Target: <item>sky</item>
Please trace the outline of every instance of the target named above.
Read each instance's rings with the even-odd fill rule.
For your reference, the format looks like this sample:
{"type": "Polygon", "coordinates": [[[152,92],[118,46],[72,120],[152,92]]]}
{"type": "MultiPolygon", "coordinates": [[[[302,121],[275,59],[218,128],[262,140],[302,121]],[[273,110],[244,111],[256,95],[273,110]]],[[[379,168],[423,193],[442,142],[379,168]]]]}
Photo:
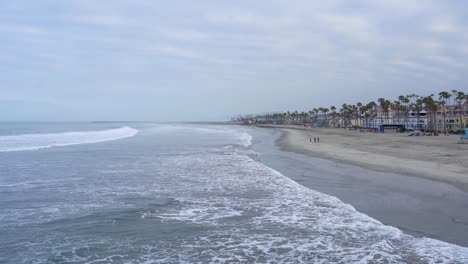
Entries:
{"type": "Polygon", "coordinates": [[[315,107],[339,106],[344,103],[368,102],[381,97],[393,100],[400,95],[415,94],[426,95],[452,89],[468,91],[468,0],[439,1],[423,0],[341,0],[314,1],[238,0],[234,1],[82,0],[5,1],[0,2],[0,121],[82,121],[105,120],[184,121],[224,120],[242,114],[295,110],[308,111],[315,107]]]}

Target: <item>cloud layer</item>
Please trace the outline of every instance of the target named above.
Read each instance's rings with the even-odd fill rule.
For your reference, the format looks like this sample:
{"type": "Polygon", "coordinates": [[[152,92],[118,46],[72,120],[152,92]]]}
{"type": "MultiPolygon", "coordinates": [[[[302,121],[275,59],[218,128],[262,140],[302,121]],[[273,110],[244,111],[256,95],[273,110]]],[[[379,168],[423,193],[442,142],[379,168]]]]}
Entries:
{"type": "MultiPolygon", "coordinates": [[[[0,3],[0,33],[2,37],[0,62],[2,92],[0,99],[25,101],[32,100],[63,105],[78,111],[74,116],[63,116],[63,119],[204,120],[224,118],[239,113],[285,110],[306,110],[317,106],[373,100],[377,97],[395,97],[401,94],[417,93],[428,94],[447,89],[467,89],[468,31],[465,1],[383,1],[378,0],[342,1],[241,1],[230,2],[210,1],[56,1],[47,0],[40,3],[25,1],[0,3]]],[[[28,116],[17,116],[22,120],[28,116]]]]}

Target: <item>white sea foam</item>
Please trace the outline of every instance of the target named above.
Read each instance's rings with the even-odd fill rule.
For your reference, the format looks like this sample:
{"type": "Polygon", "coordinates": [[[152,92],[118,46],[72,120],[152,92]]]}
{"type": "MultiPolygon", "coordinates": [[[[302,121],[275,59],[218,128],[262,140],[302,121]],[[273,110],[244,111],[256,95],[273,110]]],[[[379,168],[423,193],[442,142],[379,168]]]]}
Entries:
{"type": "Polygon", "coordinates": [[[120,128],[96,131],[79,131],[44,134],[26,134],[22,135],[0,136],[0,152],[35,150],[45,148],[60,146],[64,146],[82,144],[95,143],[115,140],[133,136],[137,134],[138,131],[130,127],[125,126],[120,128]]]}
{"type": "Polygon", "coordinates": [[[202,252],[204,257],[212,262],[262,262],[327,263],[333,262],[356,263],[468,263],[468,249],[428,238],[417,238],[405,234],[395,227],[387,226],[372,218],[355,210],[352,206],[341,202],[338,198],[320,193],[304,187],[274,170],[239,152],[229,155],[219,155],[181,156],[165,161],[165,165],[171,168],[173,173],[180,176],[178,193],[186,194],[177,197],[181,204],[167,210],[142,213],[141,218],[155,218],[167,222],[187,222],[203,226],[215,226],[216,231],[197,238],[195,244],[192,238],[173,246],[179,250],[160,252],[161,245],[157,245],[156,254],[147,257],[158,263],[160,256],[177,255],[178,259],[193,260],[202,252]],[[191,173],[185,174],[189,168],[191,173]]]}
{"type": "Polygon", "coordinates": [[[250,146],[252,144],[251,140],[252,142],[252,136],[246,132],[242,132],[239,137],[241,141],[243,146],[246,147],[250,146]]]}
{"type": "Polygon", "coordinates": [[[250,134],[240,127],[236,127],[216,126],[204,126],[184,125],[180,125],[159,125],[151,129],[155,132],[160,132],[165,134],[170,133],[183,133],[187,131],[203,134],[210,134],[222,136],[224,140],[231,136],[235,140],[235,144],[239,146],[246,147],[250,146],[252,143],[252,137],[250,134]]]}
{"type": "MultiPolygon", "coordinates": [[[[30,208],[11,210],[5,210],[3,222],[10,227],[26,222],[39,223],[63,218],[72,221],[75,216],[86,216],[96,211],[100,214],[118,213],[119,218],[109,214],[105,219],[118,226],[129,224],[140,227],[148,227],[148,234],[161,227],[175,233],[171,236],[135,236],[130,233],[123,239],[116,239],[99,236],[80,236],[68,239],[48,237],[49,242],[35,246],[23,246],[34,259],[52,259],[56,262],[75,262],[88,263],[107,262],[130,263],[374,263],[468,263],[468,249],[427,238],[415,238],[359,212],[337,198],[306,188],[278,172],[251,158],[255,154],[252,150],[239,147],[223,148],[218,151],[177,152],[169,155],[149,156],[139,155],[129,162],[113,162],[105,166],[99,164],[99,170],[88,179],[89,184],[81,185],[82,179],[76,178],[76,183],[70,184],[70,178],[66,181],[68,188],[64,188],[57,181],[55,191],[64,193],[59,197],[71,197],[65,201],[59,200],[40,209],[30,208]],[[89,200],[77,202],[76,197],[89,197],[89,200]]],[[[229,140],[238,139],[234,145],[243,146],[240,142],[251,143],[251,138],[240,128],[225,133],[229,140]]],[[[93,221],[104,226],[101,217],[91,217],[93,221]]],[[[35,186],[41,190],[47,186],[35,186]]],[[[211,130],[207,133],[219,133],[211,130]]]]}

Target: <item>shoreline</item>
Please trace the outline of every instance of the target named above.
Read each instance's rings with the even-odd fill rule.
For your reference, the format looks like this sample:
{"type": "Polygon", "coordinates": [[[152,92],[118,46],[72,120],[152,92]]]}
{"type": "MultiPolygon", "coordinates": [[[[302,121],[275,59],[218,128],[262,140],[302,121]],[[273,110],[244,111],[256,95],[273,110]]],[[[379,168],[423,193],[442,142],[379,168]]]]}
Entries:
{"type": "Polygon", "coordinates": [[[377,134],[334,128],[313,128],[282,126],[262,126],[258,127],[280,129],[283,133],[276,143],[282,150],[314,157],[321,158],[364,168],[372,171],[387,172],[403,175],[414,176],[447,183],[463,191],[468,193],[468,144],[457,144],[457,136],[422,137],[409,137],[404,134],[377,134]],[[320,137],[320,143],[310,143],[308,138],[320,137]]]}
{"type": "Polygon", "coordinates": [[[253,128],[251,132],[254,137],[253,150],[262,154],[256,158],[261,162],[300,184],[310,189],[335,197],[352,206],[359,212],[363,213],[379,221],[384,224],[398,228],[408,234],[418,237],[428,237],[468,248],[468,210],[468,193],[450,184],[440,181],[436,181],[423,177],[412,177],[391,172],[380,172],[363,167],[314,156],[299,152],[295,153],[281,148],[278,143],[287,137],[286,132],[277,133],[269,129],[253,128]]]}

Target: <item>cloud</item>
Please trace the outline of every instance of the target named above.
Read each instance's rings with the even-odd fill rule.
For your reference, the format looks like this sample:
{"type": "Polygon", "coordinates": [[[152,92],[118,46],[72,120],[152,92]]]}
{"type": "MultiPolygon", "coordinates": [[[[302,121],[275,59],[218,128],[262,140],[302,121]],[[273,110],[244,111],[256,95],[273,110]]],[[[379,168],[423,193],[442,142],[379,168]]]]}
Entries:
{"type": "Polygon", "coordinates": [[[228,65],[235,64],[239,64],[240,62],[239,60],[235,60],[219,58],[214,57],[206,55],[196,51],[184,48],[177,47],[172,45],[165,44],[163,45],[157,45],[144,49],[151,54],[155,54],[173,57],[191,60],[194,60],[206,63],[215,64],[223,64],[228,65]]]}
{"type": "Polygon", "coordinates": [[[0,32],[17,33],[21,34],[36,35],[44,35],[48,33],[45,29],[33,26],[25,25],[21,25],[15,24],[17,25],[0,25],[0,32]]]}
{"type": "Polygon", "coordinates": [[[441,33],[455,33],[459,32],[459,28],[454,24],[456,23],[451,22],[449,18],[444,18],[446,19],[438,18],[440,19],[435,19],[431,21],[428,28],[430,32],[441,33]]]}
{"type": "Polygon", "coordinates": [[[199,53],[191,50],[179,48],[174,46],[168,45],[157,45],[157,46],[145,49],[148,51],[166,55],[171,56],[182,58],[191,59],[200,59],[204,57],[199,53]]]}
{"type": "Polygon", "coordinates": [[[464,46],[462,46],[458,48],[458,51],[467,55],[468,55],[468,45],[464,46]]]}
{"type": "Polygon", "coordinates": [[[297,25],[298,19],[290,16],[271,16],[259,14],[256,14],[246,10],[236,9],[231,9],[229,10],[219,10],[213,13],[206,15],[205,19],[209,22],[215,25],[228,25],[241,26],[248,29],[255,30],[263,30],[270,31],[279,29],[279,30],[297,25]]]}
{"type": "Polygon", "coordinates": [[[365,2],[367,5],[376,7],[382,10],[391,11],[388,13],[392,13],[397,15],[404,16],[414,16],[419,14],[426,13],[434,12],[437,8],[434,1],[428,0],[423,1],[417,0],[366,0],[365,2]]]}
{"type": "MultiPolygon", "coordinates": [[[[410,87],[418,93],[437,88],[433,78],[454,86],[454,77],[461,76],[463,83],[468,57],[467,19],[457,4],[449,1],[393,0],[356,0],[351,2],[343,0],[318,1],[294,0],[287,2],[278,0],[264,1],[239,0],[235,2],[215,1],[161,1],[137,0],[130,2],[122,0],[70,0],[51,7],[46,4],[26,1],[15,4],[15,10],[23,10],[24,16],[7,16],[12,12],[0,7],[1,26],[0,31],[10,38],[0,44],[3,51],[1,68],[12,84],[22,83],[22,87],[34,87],[35,83],[41,83],[47,92],[40,94],[29,88],[23,88],[38,98],[47,93],[61,95],[63,87],[78,86],[104,91],[108,87],[122,87],[127,83],[138,82],[138,87],[157,83],[169,87],[191,87],[195,90],[216,89],[221,83],[227,87],[237,87],[239,81],[247,81],[242,89],[263,91],[287,88],[288,93],[311,97],[314,105],[315,94],[324,92],[323,98],[336,98],[331,91],[338,92],[344,96],[355,96],[350,91],[358,87],[389,95],[393,90],[388,87],[410,87]],[[52,71],[46,65],[56,65],[52,71]],[[69,79],[76,80],[68,86],[69,79]],[[62,76],[63,83],[56,81],[62,76]],[[183,75],[188,78],[173,77],[183,75]]],[[[155,85],[148,85],[155,96],[161,95],[155,85]]],[[[27,93],[11,89],[10,94],[20,96],[27,93]]],[[[267,107],[270,101],[258,102],[259,108],[267,107]]],[[[280,104],[285,100],[271,96],[280,104]]],[[[143,95],[145,88],[135,88],[143,95]]]]}
{"type": "Polygon", "coordinates": [[[322,15],[318,17],[319,26],[326,30],[329,30],[333,32],[344,36],[356,41],[364,41],[371,40],[374,36],[374,35],[370,20],[366,16],[358,15],[342,15],[330,14],[328,15],[322,15]]]}
{"type": "Polygon", "coordinates": [[[189,41],[197,42],[210,40],[210,35],[206,33],[200,31],[194,30],[189,29],[189,30],[182,28],[175,28],[159,26],[156,26],[155,29],[159,34],[170,39],[176,40],[189,41]]]}
{"type": "Polygon", "coordinates": [[[420,50],[424,50],[426,52],[437,52],[441,49],[443,48],[443,44],[439,41],[431,40],[420,40],[415,42],[416,44],[416,48],[420,50]]]}
{"type": "Polygon", "coordinates": [[[63,17],[63,21],[64,20],[75,23],[93,25],[107,26],[124,25],[130,25],[134,23],[130,20],[121,16],[101,15],[88,16],[90,15],[87,16],[67,16],[63,17]]]}
{"type": "Polygon", "coordinates": [[[406,68],[412,70],[420,72],[424,72],[441,74],[445,74],[447,72],[443,70],[436,67],[420,64],[416,62],[403,59],[398,59],[394,61],[393,60],[392,64],[406,68]]]}
{"type": "Polygon", "coordinates": [[[467,65],[451,58],[446,56],[437,55],[435,56],[429,56],[428,58],[433,61],[438,63],[454,67],[463,68],[467,67],[467,65]]]}

